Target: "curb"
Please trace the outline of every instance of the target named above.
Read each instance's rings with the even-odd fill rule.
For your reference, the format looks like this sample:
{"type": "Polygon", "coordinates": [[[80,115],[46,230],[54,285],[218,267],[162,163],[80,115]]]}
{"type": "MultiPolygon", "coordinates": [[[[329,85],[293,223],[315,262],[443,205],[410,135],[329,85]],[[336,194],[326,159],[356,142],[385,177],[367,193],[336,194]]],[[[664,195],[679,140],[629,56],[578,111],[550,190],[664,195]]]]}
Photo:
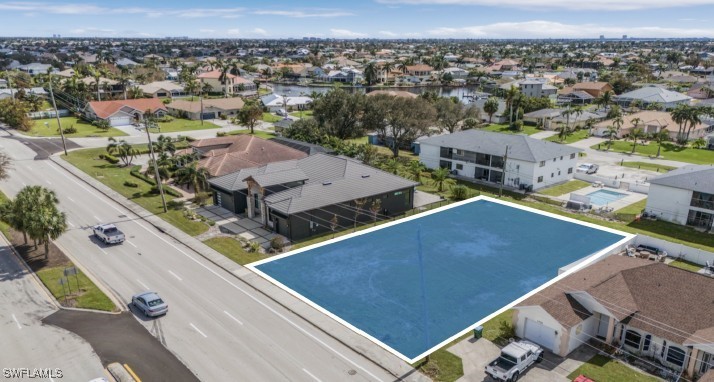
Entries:
{"type": "MultiPolygon", "coordinates": [[[[160,219],[162,224],[166,224],[175,229],[171,224],[150,213],[137,204],[130,201],[117,192],[88,175],[70,163],[60,158],[58,153],[49,156],[50,160],[79,180],[91,187],[122,207],[127,209],[140,219],[146,222],[159,231],[187,248],[237,279],[244,284],[298,317],[313,327],[383,370],[400,381],[410,377],[413,373],[422,376],[417,370],[409,366],[412,370],[401,375],[369,356],[366,351],[350,344],[341,338],[320,326],[288,306],[278,298],[271,295],[236,273],[244,269],[251,275],[256,275],[241,264],[230,262],[238,269],[230,270],[204,253],[205,249],[196,248],[193,243],[187,243],[172,233],[172,229],[167,229],[155,222],[150,218],[160,219]]],[[[215,252],[221,259],[226,257],[206,245],[207,250],[215,252]]],[[[428,380],[428,377],[424,376],[423,380],[428,380]]],[[[288,294],[288,298],[295,298],[288,294]]],[[[268,285],[273,286],[269,281],[268,285]]]]}

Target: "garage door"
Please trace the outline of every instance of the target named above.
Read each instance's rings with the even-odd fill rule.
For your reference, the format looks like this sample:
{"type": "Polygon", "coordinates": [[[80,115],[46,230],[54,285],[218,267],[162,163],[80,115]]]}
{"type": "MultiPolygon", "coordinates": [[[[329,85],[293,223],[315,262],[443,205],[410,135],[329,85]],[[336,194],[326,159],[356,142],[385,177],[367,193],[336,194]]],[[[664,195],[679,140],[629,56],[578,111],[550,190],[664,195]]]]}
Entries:
{"type": "Polygon", "coordinates": [[[556,339],[557,335],[555,330],[536,321],[526,318],[525,325],[525,338],[538,344],[549,350],[553,351],[554,353],[558,353],[558,347],[556,343],[556,339]]]}
{"type": "Polygon", "coordinates": [[[218,191],[216,193],[216,204],[221,207],[233,212],[233,211],[235,207],[233,203],[233,197],[229,194],[218,191]]]}
{"type": "Polygon", "coordinates": [[[119,117],[112,117],[110,121],[112,121],[109,123],[113,126],[122,126],[131,125],[132,119],[130,116],[123,116],[119,117]]]}

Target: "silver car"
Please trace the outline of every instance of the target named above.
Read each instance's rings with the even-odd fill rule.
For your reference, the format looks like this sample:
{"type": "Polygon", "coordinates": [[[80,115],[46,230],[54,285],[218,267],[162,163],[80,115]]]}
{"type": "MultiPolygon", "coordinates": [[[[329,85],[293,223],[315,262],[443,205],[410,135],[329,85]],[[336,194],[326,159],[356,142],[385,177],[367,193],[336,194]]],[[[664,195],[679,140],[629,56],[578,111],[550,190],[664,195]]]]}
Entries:
{"type": "Polygon", "coordinates": [[[161,299],[157,293],[153,292],[144,292],[132,296],[132,305],[149,317],[155,317],[168,313],[168,304],[161,299]]]}

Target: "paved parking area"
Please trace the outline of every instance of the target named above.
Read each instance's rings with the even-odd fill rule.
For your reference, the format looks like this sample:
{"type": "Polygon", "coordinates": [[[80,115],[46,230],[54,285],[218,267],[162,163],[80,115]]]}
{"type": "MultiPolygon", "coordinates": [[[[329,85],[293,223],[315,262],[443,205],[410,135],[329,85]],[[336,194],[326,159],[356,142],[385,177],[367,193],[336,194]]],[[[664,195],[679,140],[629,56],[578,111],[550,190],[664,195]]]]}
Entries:
{"type": "Polygon", "coordinates": [[[197,209],[196,213],[206,218],[216,222],[216,225],[222,233],[236,235],[250,241],[256,242],[265,247],[270,246],[270,240],[279,235],[264,229],[260,223],[252,219],[240,217],[228,210],[218,206],[205,206],[197,209]]]}

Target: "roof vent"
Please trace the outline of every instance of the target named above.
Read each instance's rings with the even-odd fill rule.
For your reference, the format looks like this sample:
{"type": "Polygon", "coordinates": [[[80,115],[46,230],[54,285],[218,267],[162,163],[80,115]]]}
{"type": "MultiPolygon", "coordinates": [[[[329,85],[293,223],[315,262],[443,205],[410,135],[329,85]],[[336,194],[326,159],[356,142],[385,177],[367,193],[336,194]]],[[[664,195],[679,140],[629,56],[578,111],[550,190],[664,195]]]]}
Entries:
{"type": "Polygon", "coordinates": [[[328,181],[326,182],[321,183],[323,184],[323,186],[331,185],[333,183],[328,181]]]}
{"type": "Polygon", "coordinates": [[[364,174],[360,177],[364,178],[368,178],[371,176],[368,174],[364,174]]]}

